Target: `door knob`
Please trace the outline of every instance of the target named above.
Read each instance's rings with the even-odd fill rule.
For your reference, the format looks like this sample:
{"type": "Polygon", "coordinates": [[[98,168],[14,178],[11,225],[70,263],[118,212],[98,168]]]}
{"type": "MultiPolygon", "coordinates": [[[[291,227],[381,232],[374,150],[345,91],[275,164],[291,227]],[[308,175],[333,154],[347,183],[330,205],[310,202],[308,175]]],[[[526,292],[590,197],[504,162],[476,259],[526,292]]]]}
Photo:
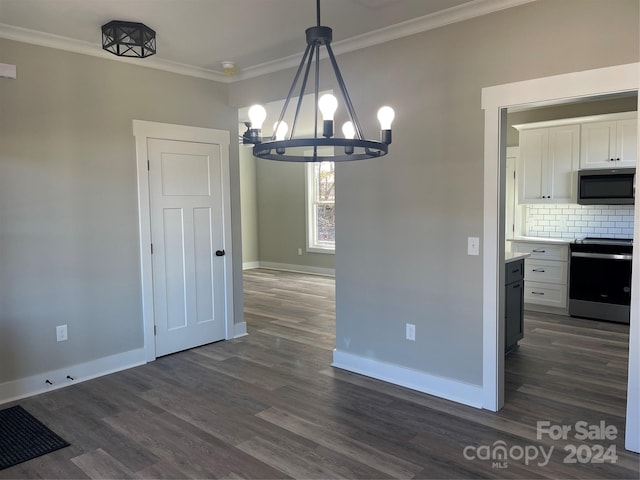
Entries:
{"type": "Polygon", "coordinates": [[[216,256],[221,257],[225,255],[225,250],[217,250],[215,253],[216,256]]]}

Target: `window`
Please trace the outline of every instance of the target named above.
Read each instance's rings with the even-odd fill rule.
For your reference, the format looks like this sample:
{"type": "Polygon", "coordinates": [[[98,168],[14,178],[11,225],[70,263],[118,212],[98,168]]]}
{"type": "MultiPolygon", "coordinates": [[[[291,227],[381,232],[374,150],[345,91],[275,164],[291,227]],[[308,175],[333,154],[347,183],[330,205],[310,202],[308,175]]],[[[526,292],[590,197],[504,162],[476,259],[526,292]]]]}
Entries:
{"type": "Polygon", "coordinates": [[[335,163],[331,162],[307,163],[307,179],[306,183],[307,197],[307,251],[322,253],[335,253],[335,163]]]}

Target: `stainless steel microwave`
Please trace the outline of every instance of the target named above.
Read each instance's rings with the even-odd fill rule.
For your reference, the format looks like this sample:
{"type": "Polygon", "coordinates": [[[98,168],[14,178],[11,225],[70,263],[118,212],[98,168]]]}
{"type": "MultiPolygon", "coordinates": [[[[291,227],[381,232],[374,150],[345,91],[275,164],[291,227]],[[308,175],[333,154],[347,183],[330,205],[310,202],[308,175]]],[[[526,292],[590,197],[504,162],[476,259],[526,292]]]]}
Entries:
{"type": "Polygon", "coordinates": [[[635,180],[636,168],[621,168],[619,169],[604,169],[578,170],[578,196],[577,203],[585,205],[615,205],[634,204],[635,198],[635,180]]]}

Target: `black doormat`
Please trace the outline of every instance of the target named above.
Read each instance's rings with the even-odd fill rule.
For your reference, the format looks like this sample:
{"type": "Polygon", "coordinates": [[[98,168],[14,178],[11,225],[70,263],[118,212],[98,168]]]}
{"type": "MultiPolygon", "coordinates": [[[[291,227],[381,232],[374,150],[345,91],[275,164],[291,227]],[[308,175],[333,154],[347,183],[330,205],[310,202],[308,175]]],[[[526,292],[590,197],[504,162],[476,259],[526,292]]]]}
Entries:
{"type": "Polygon", "coordinates": [[[15,406],[0,411],[0,470],[8,468],[15,465],[70,445],[67,442],[49,429],[20,406],[15,406]]]}

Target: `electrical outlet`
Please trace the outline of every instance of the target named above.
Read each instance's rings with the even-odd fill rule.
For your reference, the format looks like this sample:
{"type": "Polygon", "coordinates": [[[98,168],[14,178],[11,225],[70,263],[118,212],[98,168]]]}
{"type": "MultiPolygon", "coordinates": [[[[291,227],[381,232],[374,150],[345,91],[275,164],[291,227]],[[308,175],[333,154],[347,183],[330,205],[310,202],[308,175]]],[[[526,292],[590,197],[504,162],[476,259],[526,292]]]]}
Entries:
{"type": "Polygon", "coordinates": [[[297,252],[298,256],[301,256],[302,254],[302,248],[298,248],[297,252]]]}
{"type": "Polygon", "coordinates": [[[68,341],[68,337],[67,324],[63,325],[56,326],[56,336],[57,342],[68,341]]]}
{"type": "Polygon", "coordinates": [[[468,237],[468,255],[472,255],[476,256],[479,255],[479,237],[468,237]]]}
{"type": "Polygon", "coordinates": [[[407,323],[406,326],[406,339],[408,340],[415,341],[415,337],[416,331],[415,325],[407,323]]]}

